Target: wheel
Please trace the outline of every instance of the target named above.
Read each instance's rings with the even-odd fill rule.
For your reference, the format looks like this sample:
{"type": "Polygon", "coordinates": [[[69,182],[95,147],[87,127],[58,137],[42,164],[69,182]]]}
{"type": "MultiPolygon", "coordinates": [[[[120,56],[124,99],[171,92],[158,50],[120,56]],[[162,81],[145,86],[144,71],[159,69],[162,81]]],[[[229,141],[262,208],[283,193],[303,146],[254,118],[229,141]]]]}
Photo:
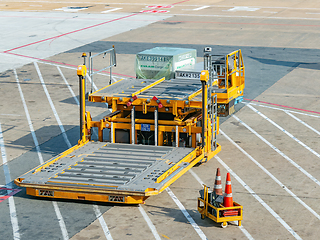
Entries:
{"type": "Polygon", "coordinates": [[[226,228],[228,225],[228,223],[226,222],[222,222],[221,225],[222,228],[226,228]]]}

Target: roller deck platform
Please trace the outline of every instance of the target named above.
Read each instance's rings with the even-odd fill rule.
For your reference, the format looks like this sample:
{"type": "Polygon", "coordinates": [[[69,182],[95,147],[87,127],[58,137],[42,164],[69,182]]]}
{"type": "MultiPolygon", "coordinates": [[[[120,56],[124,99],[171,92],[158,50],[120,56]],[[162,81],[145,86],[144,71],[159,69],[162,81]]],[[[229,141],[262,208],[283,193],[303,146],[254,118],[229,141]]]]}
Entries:
{"type": "MultiPolygon", "coordinates": [[[[138,94],[138,98],[151,98],[156,95],[159,99],[178,100],[189,100],[188,97],[192,94],[198,91],[201,91],[201,82],[198,80],[185,80],[177,79],[165,80],[159,83],[155,83],[160,80],[146,79],[139,79],[127,78],[99,90],[93,93],[89,96],[89,100],[96,102],[101,101],[105,103],[106,97],[113,97],[118,98],[125,97],[130,98],[134,93],[138,94]],[[152,86],[144,91],[142,88],[152,86]],[[137,92],[142,89],[142,92],[137,92]]],[[[196,100],[197,101],[201,101],[201,97],[196,100]]]]}
{"type": "Polygon", "coordinates": [[[27,188],[27,193],[31,195],[58,198],[62,197],[68,194],[70,198],[84,200],[110,201],[132,203],[133,200],[142,202],[149,196],[160,192],[177,177],[193,166],[197,162],[187,160],[193,159],[196,156],[194,148],[184,148],[160,146],[139,145],[99,142],[88,142],[80,147],[76,147],[69,153],[63,153],[23,175],[19,179],[15,179],[17,184],[27,188]],[[95,195],[99,195],[99,200],[95,195]]]}
{"type": "MultiPolygon", "coordinates": [[[[133,95],[137,94],[138,98],[147,99],[147,98],[151,99],[155,96],[160,99],[178,101],[191,101],[190,104],[191,107],[196,107],[201,106],[202,97],[201,86],[201,82],[197,79],[175,79],[165,80],[159,83],[155,83],[160,80],[146,79],[140,79],[126,78],[106,87],[99,90],[89,95],[89,101],[96,102],[106,102],[111,101],[111,98],[123,98],[124,101],[130,99],[133,95]],[[148,89],[143,90],[146,86],[148,89]],[[138,91],[142,89],[142,93],[138,91]],[[148,87],[152,85],[152,87],[148,88],[148,87]]],[[[218,103],[224,103],[227,101],[224,99],[233,99],[232,94],[227,91],[227,89],[220,88],[216,85],[213,85],[212,88],[213,92],[217,94],[218,98],[218,103]]]]}

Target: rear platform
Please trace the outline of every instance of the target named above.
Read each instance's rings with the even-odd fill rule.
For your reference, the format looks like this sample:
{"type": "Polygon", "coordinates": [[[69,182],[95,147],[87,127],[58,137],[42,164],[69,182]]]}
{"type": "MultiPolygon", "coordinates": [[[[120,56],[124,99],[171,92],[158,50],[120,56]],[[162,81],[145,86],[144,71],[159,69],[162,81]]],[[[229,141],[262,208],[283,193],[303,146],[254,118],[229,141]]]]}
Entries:
{"type": "Polygon", "coordinates": [[[63,153],[62,155],[52,159],[23,175],[14,182],[18,185],[27,188],[27,193],[31,195],[44,197],[63,198],[86,200],[129,203],[142,203],[148,196],[160,193],[162,191],[177,178],[197,163],[195,149],[189,148],[124,144],[115,143],[97,142],[90,141],[78,148],[74,147],[73,151],[63,153]]]}

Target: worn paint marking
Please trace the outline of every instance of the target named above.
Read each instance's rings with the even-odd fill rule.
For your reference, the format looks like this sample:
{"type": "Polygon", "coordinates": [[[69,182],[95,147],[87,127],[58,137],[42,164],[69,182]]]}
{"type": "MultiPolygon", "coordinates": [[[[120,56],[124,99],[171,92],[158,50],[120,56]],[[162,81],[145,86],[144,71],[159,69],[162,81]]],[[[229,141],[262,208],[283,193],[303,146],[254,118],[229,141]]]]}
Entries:
{"type": "Polygon", "coordinates": [[[22,190],[23,189],[18,189],[6,188],[2,187],[1,189],[0,187],[0,203],[5,200],[12,196],[13,196],[22,190]],[[3,190],[5,192],[7,193],[4,195],[1,194],[3,190]]]}

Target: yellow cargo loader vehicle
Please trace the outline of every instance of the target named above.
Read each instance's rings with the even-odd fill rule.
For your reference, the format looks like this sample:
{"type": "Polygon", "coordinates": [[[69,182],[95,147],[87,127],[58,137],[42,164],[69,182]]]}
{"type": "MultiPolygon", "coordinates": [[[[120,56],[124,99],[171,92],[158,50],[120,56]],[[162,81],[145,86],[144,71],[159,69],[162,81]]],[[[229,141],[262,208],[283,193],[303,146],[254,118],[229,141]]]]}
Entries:
{"type": "MultiPolygon", "coordinates": [[[[80,105],[80,139],[78,144],[19,177],[15,180],[15,184],[26,189],[26,194],[42,197],[133,204],[143,203],[150,196],[160,193],[196,164],[208,161],[222,149],[216,140],[219,129],[219,119],[217,115],[218,104],[215,89],[218,81],[211,77],[208,70],[201,71],[200,80],[180,79],[138,79],[128,78],[116,82],[88,95],[90,102],[106,102],[113,110],[99,121],[93,121],[90,112],[85,112],[85,89],[84,78],[86,74],[86,65],[79,65],[77,72],[79,77],[80,105]],[[93,129],[98,129],[98,141],[90,140],[93,129]]],[[[233,70],[236,76],[241,76],[242,72],[238,67],[233,70]]],[[[235,84],[240,80],[232,78],[233,72],[230,80],[235,84]]]]}

